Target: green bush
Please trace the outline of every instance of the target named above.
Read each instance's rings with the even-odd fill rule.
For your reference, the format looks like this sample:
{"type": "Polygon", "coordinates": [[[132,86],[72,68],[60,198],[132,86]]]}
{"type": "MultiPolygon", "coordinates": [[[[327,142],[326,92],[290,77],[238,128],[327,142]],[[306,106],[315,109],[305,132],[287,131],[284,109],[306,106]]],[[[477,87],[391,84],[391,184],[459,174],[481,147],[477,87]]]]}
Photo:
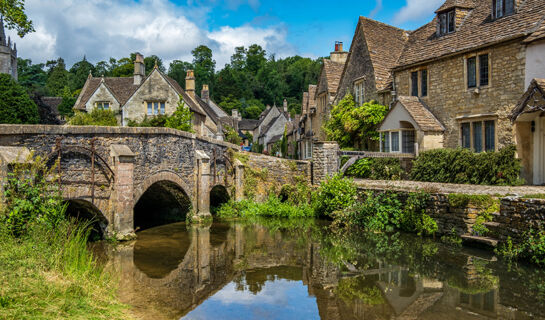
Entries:
{"type": "Polygon", "coordinates": [[[528,261],[541,266],[545,266],[545,230],[535,230],[531,229],[530,231],[525,233],[523,237],[522,236],[523,241],[519,243],[514,243],[510,237],[496,249],[496,253],[508,259],[512,260],[516,259],[528,261]]]}
{"type": "Polygon", "coordinates": [[[115,113],[110,110],[104,110],[96,108],[89,113],[83,112],[76,112],[74,116],[70,118],[68,122],[70,125],[85,126],[92,126],[90,125],[99,126],[117,126],[118,124],[115,113]]]}
{"type": "Polygon", "coordinates": [[[521,166],[519,160],[515,158],[516,146],[507,146],[496,152],[491,152],[475,153],[467,149],[439,149],[423,152],[413,163],[413,167],[410,175],[412,180],[432,182],[489,185],[519,185],[523,183],[520,177],[521,166]]]}
{"type": "Polygon", "coordinates": [[[424,234],[429,235],[434,234],[438,229],[438,225],[430,216],[426,214],[426,209],[430,199],[430,195],[421,191],[420,193],[410,193],[403,209],[403,213],[400,226],[403,231],[414,232],[420,235],[424,234]]]}
{"type": "Polygon", "coordinates": [[[351,179],[344,178],[339,175],[334,175],[336,176],[330,177],[321,183],[319,187],[313,195],[313,207],[316,213],[316,215],[320,217],[329,216],[334,212],[340,210],[353,206],[357,199],[357,188],[351,179]]]}
{"type": "Polygon", "coordinates": [[[193,132],[192,119],[192,112],[189,107],[185,105],[185,103],[182,98],[180,95],[177,108],[175,112],[165,120],[165,127],[171,128],[187,132],[193,132]]]}
{"type": "Polygon", "coordinates": [[[20,85],[9,75],[0,73],[0,123],[9,124],[39,124],[40,118],[37,105],[30,98],[24,87],[20,85]]]}
{"type": "Polygon", "coordinates": [[[165,127],[168,116],[164,115],[157,115],[152,117],[148,117],[147,114],[141,122],[140,122],[133,120],[129,120],[127,124],[130,127],[165,127]]]}
{"type": "Polygon", "coordinates": [[[378,180],[400,180],[405,172],[401,167],[399,159],[393,158],[365,158],[359,160],[346,170],[346,175],[358,178],[378,180]]]}
{"type": "Polygon", "coordinates": [[[310,218],[314,217],[314,213],[311,207],[307,204],[296,206],[286,202],[282,202],[278,197],[271,195],[265,203],[257,203],[250,200],[245,200],[237,202],[231,200],[227,203],[221,206],[217,212],[217,216],[221,218],[237,218],[264,217],[287,218],[310,218]]]}

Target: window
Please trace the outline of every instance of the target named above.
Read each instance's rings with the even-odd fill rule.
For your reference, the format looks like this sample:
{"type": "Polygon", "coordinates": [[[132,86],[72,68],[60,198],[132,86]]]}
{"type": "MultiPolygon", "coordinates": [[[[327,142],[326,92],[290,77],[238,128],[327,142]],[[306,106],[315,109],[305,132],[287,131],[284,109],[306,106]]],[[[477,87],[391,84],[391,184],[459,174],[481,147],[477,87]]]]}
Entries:
{"type": "Polygon", "coordinates": [[[110,108],[110,103],[108,102],[96,102],[95,104],[96,108],[103,110],[109,110],[110,108]]]}
{"type": "Polygon", "coordinates": [[[358,81],[360,82],[355,83],[354,88],[354,95],[355,101],[357,104],[358,105],[362,105],[364,102],[364,82],[362,81],[358,81]]]}
{"type": "Polygon", "coordinates": [[[383,143],[383,152],[390,152],[390,134],[389,132],[385,132],[384,134],[383,143]]]}
{"type": "Polygon", "coordinates": [[[489,69],[488,54],[484,54],[479,56],[479,70],[480,86],[487,86],[489,83],[489,69]]]}
{"type": "Polygon", "coordinates": [[[461,124],[461,143],[463,148],[471,149],[476,152],[491,151],[495,151],[495,120],[476,120],[478,121],[465,122],[461,124]]]}
{"type": "Polygon", "coordinates": [[[148,102],[147,105],[147,114],[150,115],[160,115],[158,114],[164,115],[165,113],[165,102],[148,102]]]}
{"type": "Polygon", "coordinates": [[[415,149],[415,131],[413,130],[406,130],[402,131],[402,152],[405,153],[414,153],[415,149]]]}
{"type": "Polygon", "coordinates": [[[513,14],[515,11],[515,4],[514,0],[493,0],[493,16],[497,19],[502,17],[505,16],[513,14]]]}
{"type": "Polygon", "coordinates": [[[411,95],[414,96],[418,96],[418,72],[412,72],[411,75],[411,95]]]}
{"type": "Polygon", "coordinates": [[[427,80],[428,82],[427,70],[422,70],[421,73],[421,96],[427,96],[428,92],[428,85],[427,80]]]}
{"type": "Polygon", "coordinates": [[[439,35],[443,35],[455,32],[455,26],[456,28],[455,20],[456,16],[454,10],[450,10],[450,11],[438,14],[438,30],[439,35]]]}
{"type": "Polygon", "coordinates": [[[468,88],[475,88],[476,86],[476,57],[472,57],[467,59],[467,82],[468,88]]]}
{"type": "Polygon", "coordinates": [[[399,144],[399,132],[391,132],[391,152],[398,152],[400,151],[399,144]]]}

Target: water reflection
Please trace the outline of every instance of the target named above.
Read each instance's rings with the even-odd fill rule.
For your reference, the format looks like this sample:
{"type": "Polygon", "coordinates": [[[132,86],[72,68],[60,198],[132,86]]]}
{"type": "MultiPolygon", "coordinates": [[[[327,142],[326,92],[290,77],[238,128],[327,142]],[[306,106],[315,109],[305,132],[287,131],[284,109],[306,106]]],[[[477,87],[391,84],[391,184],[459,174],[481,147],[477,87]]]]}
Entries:
{"type": "Polygon", "coordinates": [[[505,266],[488,253],[456,249],[410,235],[363,234],[331,231],[321,222],[288,223],[268,220],[255,222],[215,223],[210,227],[188,227],[182,223],[146,230],[138,234],[138,241],[106,250],[111,266],[121,277],[120,293],[123,300],[132,306],[135,313],[145,319],[213,319],[221,315],[222,319],[509,319],[542,319],[545,315],[545,276],[543,271],[530,268],[505,266]]]}

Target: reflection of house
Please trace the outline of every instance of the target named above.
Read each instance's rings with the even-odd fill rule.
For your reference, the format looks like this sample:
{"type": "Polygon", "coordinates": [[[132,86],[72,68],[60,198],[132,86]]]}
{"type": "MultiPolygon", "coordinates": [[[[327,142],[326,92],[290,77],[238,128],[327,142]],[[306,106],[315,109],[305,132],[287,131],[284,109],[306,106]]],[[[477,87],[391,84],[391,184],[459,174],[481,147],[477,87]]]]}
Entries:
{"type": "Polygon", "coordinates": [[[146,77],[143,55],[137,54],[134,64],[135,68],[134,77],[121,78],[93,77],[89,76],[76,102],[74,109],[82,111],[89,112],[96,108],[110,110],[116,113],[119,123],[125,126],[131,121],[141,122],[146,117],[152,117],[160,115],[171,115],[177,109],[180,96],[193,113],[193,126],[196,133],[202,135],[207,133],[204,124],[207,116],[197,101],[195,93],[195,79],[191,70],[186,79],[186,90],[184,91],[176,81],[161,72],[157,67],[146,77]]]}

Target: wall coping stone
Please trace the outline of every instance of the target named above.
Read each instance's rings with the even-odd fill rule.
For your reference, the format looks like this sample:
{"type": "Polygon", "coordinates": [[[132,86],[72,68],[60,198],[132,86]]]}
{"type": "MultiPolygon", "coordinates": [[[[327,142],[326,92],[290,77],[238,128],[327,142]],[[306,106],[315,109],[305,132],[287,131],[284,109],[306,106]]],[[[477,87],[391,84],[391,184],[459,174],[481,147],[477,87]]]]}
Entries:
{"type": "Polygon", "coordinates": [[[22,163],[26,163],[29,159],[31,153],[28,148],[24,147],[10,147],[0,146],[0,163],[7,164],[22,163]]]}

